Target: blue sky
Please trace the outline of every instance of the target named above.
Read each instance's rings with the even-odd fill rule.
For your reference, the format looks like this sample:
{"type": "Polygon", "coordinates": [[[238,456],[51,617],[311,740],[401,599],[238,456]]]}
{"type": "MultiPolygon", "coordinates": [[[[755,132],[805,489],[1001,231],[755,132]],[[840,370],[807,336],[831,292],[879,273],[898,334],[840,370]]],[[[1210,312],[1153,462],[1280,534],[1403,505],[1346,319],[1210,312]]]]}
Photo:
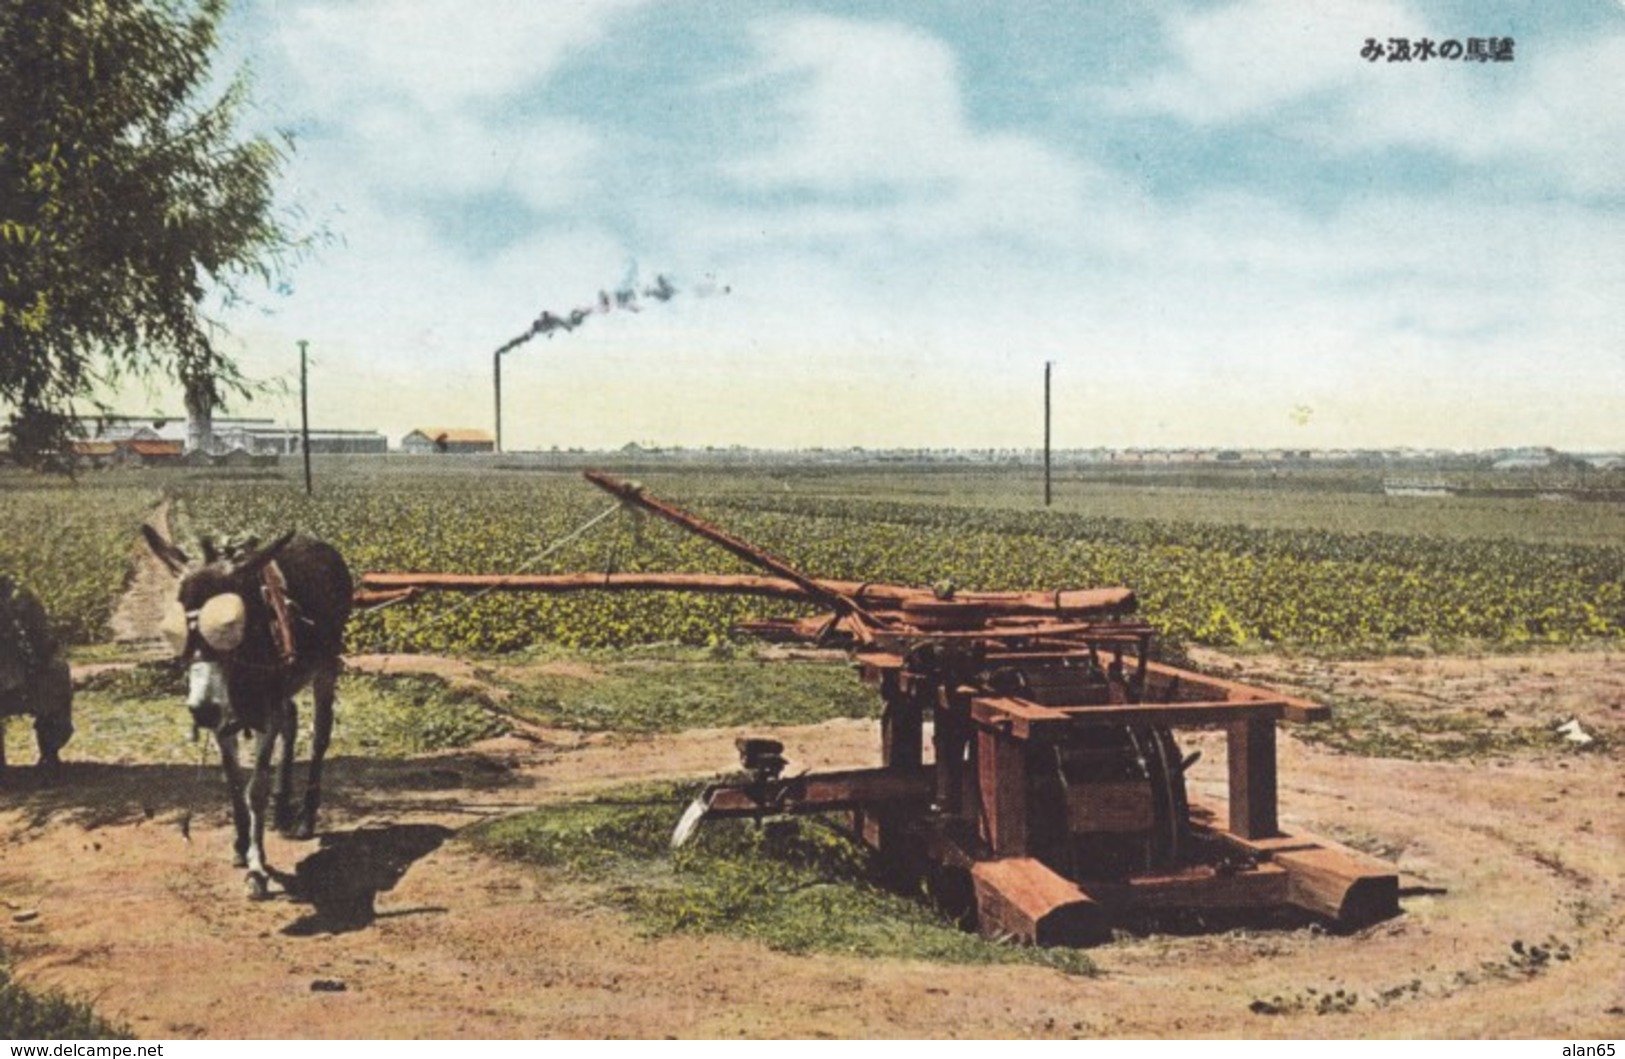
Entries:
{"type": "MultiPolygon", "coordinates": [[[[311,341],[314,421],[402,434],[416,425],[491,425],[491,352],[546,309],[562,313],[629,279],[669,274],[681,293],[667,304],[593,317],[576,332],[533,341],[504,358],[504,430],[509,448],[654,443],[790,446],[1030,446],[1038,443],[1043,362],[1053,360],[1059,445],[1270,445],[1621,448],[1625,418],[1625,6],[1619,1],[1114,4],[482,2],[474,0],[243,0],[226,51],[254,73],[257,126],[290,130],[299,146],[284,180],[285,202],[338,238],[293,274],[291,290],[232,316],[233,347],[258,376],[289,377],[300,337],[311,341]],[[1365,61],[1365,38],[1514,38],[1512,63],[1365,61]]],[[[297,402],[269,397],[235,411],[288,416],[297,402]]]]}

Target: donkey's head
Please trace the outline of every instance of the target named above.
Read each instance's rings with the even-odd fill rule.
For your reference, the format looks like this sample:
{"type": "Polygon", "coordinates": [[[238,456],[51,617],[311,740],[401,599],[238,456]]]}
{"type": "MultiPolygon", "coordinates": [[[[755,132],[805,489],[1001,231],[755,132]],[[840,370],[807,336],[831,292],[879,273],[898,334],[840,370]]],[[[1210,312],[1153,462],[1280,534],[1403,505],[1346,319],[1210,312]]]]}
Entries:
{"type": "Polygon", "coordinates": [[[206,540],[202,542],[203,560],[195,561],[151,527],[143,525],[143,534],[150,549],[180,580],[176,596],[167,606],[160,626],[163,635],[178,657],[188,665],[189,689],[187,704],[195,725],[216,730],[229,721],[257,728],[260,703],[234,702],[231,689],[256,673],[274,673],[277,662],[270,630],[272,620],[262,590],[262,571],[295,536],[291,531],[263,548],[251,546],[221,552],[206,540]]]}

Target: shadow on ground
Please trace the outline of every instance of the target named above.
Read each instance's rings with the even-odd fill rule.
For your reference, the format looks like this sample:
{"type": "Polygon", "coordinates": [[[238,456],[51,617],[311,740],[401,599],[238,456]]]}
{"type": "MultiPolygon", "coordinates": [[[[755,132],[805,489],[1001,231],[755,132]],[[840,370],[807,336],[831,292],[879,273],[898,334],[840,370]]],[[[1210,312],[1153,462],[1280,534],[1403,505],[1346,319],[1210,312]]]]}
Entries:
{"type": "Polygon", "coordinates": [[[319,850],[300,861],[293,874],[277,877],[291,900],[312,906],[312,911],[282,929],[284,934],[298,936],[345,933],[367,928],[382,914],[393,916],[446,911],[435,906],[378,913],[374,905],[379,894],[393,889],[413,863],[437,849],[454,833],[449,828],[427,824],[395,824],[322,835],[319,850]]]}
{"type": "MultiPolygon", "coordinates": [[[[229,817],[228,795],[217,756],[211,755],[207,765],[129,764],[65,761],[53,782],[47,783],[34,767],[8,768],[0,792],[0,810],[20,810],[29,829],[53,822],[67,822],[89,830],[147,820],[209,814],[229,817]]],[[[508,766],[475,752],[414,759],[383,760],[344,757],[329,760],[324,786],[324,806],[341,812],[376,808],[381,799],[389,801],[394,812],[409,811],[400,798],[430,809],[434,792],[504,788],[523,780],[508,766]]],[[[295,798],[302,789],[307,764],[301,760],[295,771],[295,798]]]]}

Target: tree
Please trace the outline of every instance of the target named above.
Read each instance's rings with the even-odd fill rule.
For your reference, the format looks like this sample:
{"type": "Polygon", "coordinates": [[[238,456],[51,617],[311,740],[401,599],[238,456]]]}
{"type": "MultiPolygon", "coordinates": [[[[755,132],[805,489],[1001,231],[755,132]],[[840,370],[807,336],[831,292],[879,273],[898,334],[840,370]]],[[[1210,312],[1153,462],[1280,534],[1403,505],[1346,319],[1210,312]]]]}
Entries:
{"type": "Polygon", "coordinates": [[[0,0],[0,403],[8,410],[13,455],[35,464],[63,450],[77,428],[75,413],[101,384],[158,376],[179,381],[190,413],[208,414],[227,393],[248,391],[235,363],[216,344],[222,330],[208,306],[239,298],[244,280],[274,282],[301,247],[275,208],[273,185],[287,156],[285,140],[240,135],[236,127],[248,94],[242,74],[211,93],[211,67],[226,0],[0,0]]]}

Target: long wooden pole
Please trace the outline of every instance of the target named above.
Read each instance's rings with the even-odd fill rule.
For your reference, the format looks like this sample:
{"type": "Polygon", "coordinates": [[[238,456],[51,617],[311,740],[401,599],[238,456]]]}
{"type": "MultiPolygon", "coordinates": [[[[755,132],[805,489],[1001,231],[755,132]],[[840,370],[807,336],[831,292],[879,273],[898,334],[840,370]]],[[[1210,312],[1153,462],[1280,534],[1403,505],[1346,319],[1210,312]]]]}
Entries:
{"type": "MultiPolygon", "coordinates": [[[[540,592],[544,593],[662,591],[750,595],[791,600],[821,602],[828,598],[809,591],[805,584],[786,578],[744,574],[659,573],[475,574],[392,572],[367,572],[361,576],[359,587],[365,592],[382,593],[445,591],[469,593],[502,592],[540,592]]],[[[1131,590],[1119,587],[1030,592],[958,592],[953,599],[968,606],[980,606],[994,614],[1083,617],[1132,609],[1136,600],[1131,590]]],[[[824,592],[855,600],[878,609],[891,609],[938,600],[932,588],[814,578],[812,583],[824,592]]]]}
{"type": "Polygon", "coordinates": [[[301,442],[306,496],[312,495],[312,481],[308,405],[308,383],[307,340],[298,340],[300,352],[301,412],[301,442]]]}
{"type": "MultiPolygon", "coordinates": [[[[710,524],[645,492],[640,486],[620,481],[604,473],[590,470],[582,473],[587,480],[607,492],[711,541],[742,560],[796,584],[812,599],[832,608],[840,615],[852,614],[865,627],[872,630],[882,624],[852,597],[833,590],[802,574],[783,560],[741,540],[710,524]]],[[[863,635],[860,629],[854,629],[855,634],[863,635]]]]}

